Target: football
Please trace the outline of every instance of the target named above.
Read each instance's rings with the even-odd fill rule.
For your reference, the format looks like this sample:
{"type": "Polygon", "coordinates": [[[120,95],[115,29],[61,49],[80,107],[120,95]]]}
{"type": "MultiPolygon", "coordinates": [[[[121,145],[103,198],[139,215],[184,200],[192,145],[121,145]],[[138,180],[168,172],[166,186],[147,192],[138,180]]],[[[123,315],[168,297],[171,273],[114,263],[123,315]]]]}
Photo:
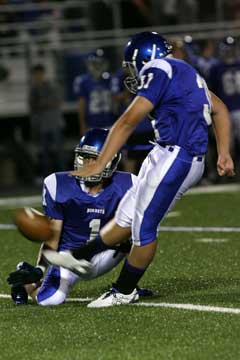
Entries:
{"type": "Polygon", "coordinates": [[[54,230],[51,222],[45,215],[33,208],[26,207],[16,210],[14,214],[14,222],[18,229],[25,237],[31,241],[36,242],[45,242],[49,240],[53,234],[54,230]]]}

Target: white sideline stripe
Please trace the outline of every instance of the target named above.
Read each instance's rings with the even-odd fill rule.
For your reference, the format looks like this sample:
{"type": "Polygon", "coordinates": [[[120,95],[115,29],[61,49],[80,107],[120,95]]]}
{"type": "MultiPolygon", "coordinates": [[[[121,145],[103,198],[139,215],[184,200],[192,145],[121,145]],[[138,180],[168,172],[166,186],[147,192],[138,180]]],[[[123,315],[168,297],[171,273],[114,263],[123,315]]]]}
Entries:
{"type": "Polygon", "coordinates": [[[164,227],[160,227],[160,233],[161,231],[164,232],[212,232],[223,233],[240,232],[240,227],[197,227],[177,226],[162,226],[164,227]]]}
{"type": "Polygon", "coordinates": [[[204,243],[225,243],[229,241],[229,239],[225,238],[198,238],[200,239],[196,239],[195,242],[204,243]]]}
{"type": "Polygon", "coordinates": [[[235,314],[240,314],[240,308],[232,308],[224,307],[210,306],[200,305],[188,304],[184,304],[164,303],[156,303],[144,302],[140,302],[133,305],[139,306],[152,307],[156,307],[171,308],[175,309],[192,310],[206,312],[226,313],[235,314]]]}
{"type": "MultiPolygon", "coordinates": [[[[236,233],[240,232],[240,227],[197,227],[179,226],[164,226],[160,227],[160,232],[208,232],[225,233],[229,233],[236,232],[236,233]]],[[[0,224],[0,230],[15,230],[17,229],[15,225],[13,224],[0,224]]]]}
{"type": "Polygon", "coordinates": [[[16,226],[13,224],[0,224],[0,230],[16,230],[16,226]]]}
{"type": "MultiPolygon", "coordinates": [[[[207,312],[225,313],[236,314],[240,314],[240,308],[231,308],[227,307],[211,306],[200,305],[190,304],[184,304],[166,303],[144,302],[138,302],[130,305],[133,306],[154,307],[171,308],[185,310],[189,310],[207,312]]],[[[66,302],[72,303],[70,302],[88,302],[93,300],[93,298],[67,298],[66,302]]],[[[5,299],[11,299],[11,296],[6,294],[0,294],[0,298],[5,299]]]]}
{"type": "Polygon", "coordinates": [[[42,197],[38,195],[36,196],[29,196],[19,197],[1,198],[0,201],[0,206],[7,206],[7,208],[11,208],[13,206],[21,206],[28,205],[28,206],[41,203],[42,199],[42,197]]]}
{"type": "Polygon", "coordinates": [[[217,193],[225,193],[239,192],[240,190],[240,185],[236,184],[231,184],[227,185],[215,185],[203,186],[195,187],[187,191],[186,195],[196,195],[200,194],[217,193]]]}
{"type": "Polygon", "coordinates": [[[179,211],[173,211],[169,212],[166,216],[166,218],[172,218],[181,216],[181,212],[179,211]]]}
{"type": "MultiPolygon", "coordinates": [[[[186,195],[204,194],[211,193],[220,193],[239,192],[240,190],[240,185],[234,184],[231,184],[227,185],[221,185],[199,186],[191,189],[187,191],[186,195]]],[[[9,208],[16,206],[32,205],[41,204],[42,200],[42,197],[38,195],[34,195],[36,196],[13,197],[5,198],[0,198],[0,206],[5,206],[9,208]]]]}
{"type": "MultiPolygon", "coordinates": [[[[66,302],[88,302],[93,300],[93,298],[68,298],[67,297],[66,302]]],[[[11,295],[5,294],[0,294],[0,299],[11,299],[11,295]]],[[[28,298],[31,299],[31,297],[28,298]]]]}

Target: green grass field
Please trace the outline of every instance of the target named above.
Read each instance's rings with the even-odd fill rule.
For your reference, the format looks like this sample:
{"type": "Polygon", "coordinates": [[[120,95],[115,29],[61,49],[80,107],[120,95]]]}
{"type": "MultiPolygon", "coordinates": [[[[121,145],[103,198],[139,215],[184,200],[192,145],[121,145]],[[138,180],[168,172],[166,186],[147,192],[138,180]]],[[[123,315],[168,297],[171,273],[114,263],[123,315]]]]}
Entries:
{"type": "MultiPolygon", "coordinates": [[[[103,309],[87,309],[86,303],[68,302],[58,307],[44,308],[31,303],[27,306],[14,306],[10,299],[0,298],[0,359],[72,360],[99,359],[105,360],[120,359],[126,360],[177,359],[182,360],[213,359],[240,360],[240,232],[161,232],[159,238],[159,245],[156,257],[140,284],[151,289],[156,293],[153,298],[142,300],[147,303],[153,302],[162,306],[138,306],[132,305],[103,309]],[[176,304],[191,304],[191,310],[176,308],[176,304]],[[222,313],[222,308],[239,309],[236,313],[222,313]],[[201,307],[197,311],[194,305],[210,306],[207,312],[201,307]],[[169,304],[174,304],[172,309],[169,304]]],[[[239,211],[240,193],[229,193],[185,196],[174,209],[179,216],[167,218],[162,226],[186,226],[235,227],[240,226],[239,211]]],[[[38,246],[25,240],[16,230],[0,230],[0,264],[0,294],[9,294],[9,289],[5,278],[20,260],[34,262],[38,251],[38,246]]],[[[71,293],[71,298],[97,297],[116,279],[119,269],[97,280],[78,284],[71,293]]],[[[0,223],[11,223],[12,210],[0,207],[0,223]]]]}

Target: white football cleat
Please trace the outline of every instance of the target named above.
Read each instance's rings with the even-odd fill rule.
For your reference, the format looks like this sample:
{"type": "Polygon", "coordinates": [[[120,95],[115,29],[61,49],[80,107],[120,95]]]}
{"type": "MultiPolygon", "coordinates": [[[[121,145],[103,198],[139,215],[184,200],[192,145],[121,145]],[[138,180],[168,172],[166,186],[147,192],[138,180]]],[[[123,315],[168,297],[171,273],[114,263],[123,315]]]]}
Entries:
{"type": "Polygon", "coordinates": [[[70,251],[56,252],[58,251],[48,250],[43,250],[43,255],[47,262],[54,266],[60,266],[69,270],[80,276],[86,274],[90,271],[92,267],[91,263],[84,259],[76,260],[78,259],[74,258],[70,251]]]}
{"type": "Polygon", "coordinates": [[[138,292],[135,288],[132,293],[128,294],[124,294],[117,291],[117,290],[113,288],[111,289],[105,293],[95,300],[94,300],[87,305],[88,308],[95,308],[108,307],[118,305],[123,305],[137,302],[139,300],[139,296],[138,292]]]}

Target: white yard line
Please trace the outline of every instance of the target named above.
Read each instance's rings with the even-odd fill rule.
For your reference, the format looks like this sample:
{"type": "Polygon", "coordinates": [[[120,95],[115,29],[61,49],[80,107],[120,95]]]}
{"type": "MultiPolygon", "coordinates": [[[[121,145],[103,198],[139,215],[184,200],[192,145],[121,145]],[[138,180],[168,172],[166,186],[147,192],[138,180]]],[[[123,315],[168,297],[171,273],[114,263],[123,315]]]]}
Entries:
{"type": "Polygon", "coordinates": [[[229,242],[229,239],[225,238],[198,238],[200,239],[195,239],[195,242],[202,243],[224,243],[229,242]]]}
{"type": "Polygon", "coordinates": [[[0,206],[4,206],[5,208],[10,209],[14,208],[17,206],[26,206],[37,205],[41,204],[42,199],[41,196],[37,195],[38,196],[32,196],[16,197],[4,198],[0,198],[0,206]]]}
{"type": "Polygon", "coordinates": [[[173,218],[181,216],[181,212],[179,211],[173,211],[169,212],[166,216],[166,218],[173,218]]]}
{"type": "Polygon", "coordinates": [[[15,225],[13,224],[0,224],[0,230],[16,230],[17,229],[15,225]]]}
{"type": "MultiPolygon", "coordinates": [[[[89,302],[93,300],[93,298],[88,298],[89,297],[85,298],[68,298],[67,297],[66,302],[89,302]]],[[[11,295],[7,294],[0,294],[0,299],[11,299],[11,295]]],[[[30,296],[29,299],[31,299],[30,296]]]]}
{"type": "Polygon", "coordinates": [[[239,192],[240,190],[240,185],[236,184],[230,184],[226,185],[217,185],[201,186],[195,187],[187,191],[186,195],[196,195],[201,194],[227,193],[232,193],[239,192]]]}
{"type": "Polygon", "coordinates": [[[140,302],[133,305],[139,306],[152,307],[156,307],[171,308],[176,309],[189,310],[207,312],[225,313],[234,314],[240,314],[240,308],[231,308],[227,307],[211,306],[200,305],[190,304],[185,304],[165,303],[160,303],[140,302]]]}
{"type": "MultiPolygon", "coordinates": [[[[190,304],[184,304],[168,303],[146,302],[138,302],[130,305],[134,306],[153,307],[170,308],[184,310],[188,310],[204,312],[226,313],[233,314],[240,314],[240,308],[231,308],[227,307],[211,306],[202,305],[190,304]]],[[[85,302],[89,302],[94,299],[92,298],[68,298],[67,297],[66,302],[72,303],[70,302],[78,302],[80,303],[85,302]]],[[[11,299],[11,296],[6,294],[0,294],[0,299],[11,299]]]]}
{"type": "MultiPolygon", "coordinates": [[[[161,228],[160,226],[160,231],[165,232],[204,232],[223,233],[229,233],[240,232],[240,227],[198,227],[178,226],[162,226],[161,228]]],[[[0,230],[15,230],[17,229],[15,225],[13,224],[0,224],[0,230]]]]}
{"type": "MultiPolygon", "coordinates": [[[[214,193],[224,193],[239,192],[240,190],[240,185],[236,184],[229,184],[225,185],[219,185],[199,186],[195,187],[189,190],[186,194],[187,195],[203,194],[214,193]]],[[[42,200],[41,196],[39,195],[35,195],[33,196],[12,197],[4,198],[0,198],[0,207],[10,208],[14,208],[16,206],[25,206],[40,205],[42,200]]]]}
{"type": "Polygon", "coordinates": [[[200,227],[176,226],[162,226],[164,227],[160,227],[160,233],[161,231],[164,232],[208,232],[225,233],[240,232],[240,227],[200,227]]]}

